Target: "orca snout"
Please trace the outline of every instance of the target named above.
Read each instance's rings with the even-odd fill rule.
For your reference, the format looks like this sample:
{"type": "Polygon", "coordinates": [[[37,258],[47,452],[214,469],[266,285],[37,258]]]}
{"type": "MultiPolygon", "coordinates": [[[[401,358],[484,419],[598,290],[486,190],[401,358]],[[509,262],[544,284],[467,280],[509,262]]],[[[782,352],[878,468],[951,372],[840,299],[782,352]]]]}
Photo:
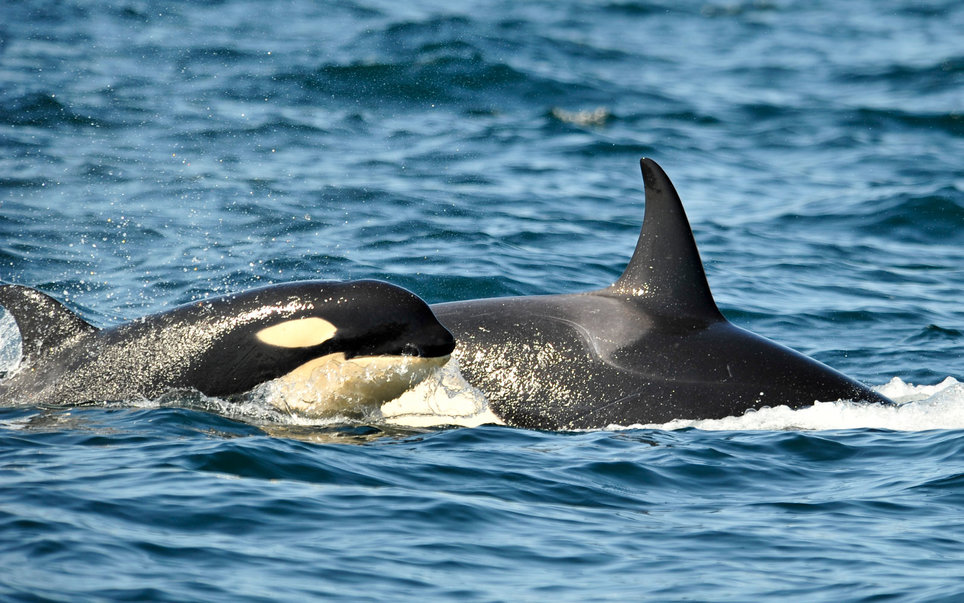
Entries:
{"type": "Polygon", "coordinates": [[[443,357],[450,355],[454,350],[456,343],[454,336],[446,329],[439,324],[438,330],[432,334],[433,336],[417,343],[412,342],[404,345],[401,354],[405,355],[429,358],[443,357]]]}

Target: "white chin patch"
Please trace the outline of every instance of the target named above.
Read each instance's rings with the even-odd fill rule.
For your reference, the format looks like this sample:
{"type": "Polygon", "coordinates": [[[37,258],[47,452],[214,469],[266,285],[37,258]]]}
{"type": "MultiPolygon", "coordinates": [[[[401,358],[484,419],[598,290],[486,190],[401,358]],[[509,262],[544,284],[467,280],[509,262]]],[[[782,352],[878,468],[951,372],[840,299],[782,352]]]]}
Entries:
{"type": "Polygon", "coordinates": [[[320,344],[332,338],[337,330],[333,324],[319,317],[310,317],[285,321],[257,331],[256,338],[263,343],[274,346],[288,348],[312,347],[320,344]]]}
{"type": "Polygon", "coordinates": [[[377,356],[346,359],[343,353],[329,355],[310,361],[284,376],[264,384],[263,392],[268,402],[281,410],[314,418],[349,417],[362,417],[377,413],[382,404],[398,397],[432,375],[449,360],[449,356],[430,358],[407,356],[377,356]]]}

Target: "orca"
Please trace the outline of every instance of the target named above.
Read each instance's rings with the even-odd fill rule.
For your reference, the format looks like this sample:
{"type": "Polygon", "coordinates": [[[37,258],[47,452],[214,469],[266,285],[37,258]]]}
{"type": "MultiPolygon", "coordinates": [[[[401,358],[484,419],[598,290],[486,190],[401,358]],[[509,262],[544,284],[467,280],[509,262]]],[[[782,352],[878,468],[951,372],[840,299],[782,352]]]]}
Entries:
{"type": "Polygon", "coordinates": [[[92,402],[155,399],[170,391],[195,390],[211,397],[231,398],[269,382],[278,386],[281,396],[274,404],[317,415],[335,413],[358,401],[389,401],[422,380],[447,361],[455,345],[451,333],[440,324],[424,300],[402,288],[377,280],[340,282],[306,281],[275,285],[184,305],[111,328],[97,329],[55,299],[33,288],[10,284],[0,286],[0,303],[13,317],[21,334],[21,362],[0,384],[0,404],[78,405],[92,402]]]}
{"type": "Polygon", "coordinates": [[[711,419],[737,415],[754,408],[783,405],[798,408],[820,401],[849,400],[891,404],[886,397],[814,360],[730,323],[718,309],[710,290],[692,232],[675,187],[655,161],[645,158],[640,161],[645,191],[644,221],[635,251],[623,274],[610,287],[586,293],[482,299],[433,304],[435,315],[457,338],[454,358],[467,381],[486,395],[493,413],[510,426],[551,430],[602,428],[613,425],[660,424],[676,419],[711,419]]]}

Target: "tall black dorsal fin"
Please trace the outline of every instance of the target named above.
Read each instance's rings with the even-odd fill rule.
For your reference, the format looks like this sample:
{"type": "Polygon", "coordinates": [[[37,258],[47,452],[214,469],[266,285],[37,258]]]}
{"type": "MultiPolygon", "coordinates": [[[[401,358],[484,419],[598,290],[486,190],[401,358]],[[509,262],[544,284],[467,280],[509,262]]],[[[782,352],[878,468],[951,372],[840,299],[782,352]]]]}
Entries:
{"type": "Polygon", "coordinates": [[[96,331],[97,329],[72,312],[57,300],[35,289],[18,285],[0,285],[0,303],[13,317],[21,334],[22,346],[23,364],[28,365],[38,359],[45,353],[54,351],[67,342],[79,335],[96,331]]]}
{"type": "Polygon", "coordinates": [[[717,307],[707,282],[701,259],[680,199],[672,183],[657,163],[644,157],[640,162],[645,188],[645,215],[640,235],[632,258],[621,277],[605,292],[640,299],[654,313],[671,317],[683,317],[708,322],[725,320],[717,307]]]}

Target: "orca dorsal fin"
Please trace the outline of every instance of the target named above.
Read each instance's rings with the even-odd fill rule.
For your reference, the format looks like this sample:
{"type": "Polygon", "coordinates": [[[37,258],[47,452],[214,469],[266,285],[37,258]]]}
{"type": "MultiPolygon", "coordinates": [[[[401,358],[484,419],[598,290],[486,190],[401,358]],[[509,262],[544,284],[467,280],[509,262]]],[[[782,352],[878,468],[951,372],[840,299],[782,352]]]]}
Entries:
{"type": "Polygon", "coordinates": [[[65,343],[82,334],[96,332],[96,328],[85,321],[57,300],[35,289],[18,285],[0,285],[0,304],[14,317],[21,336],[22,365],[29,365],[45,354],[57,350],[65,343]]]}
{"type": "Polygon", "coordinates": [[[644,157],[640,162],[645,188],[645,212],[641,232],[632,258],[621,276],[606,292],[636,299],[645,304],[652,313],[668,317],[686,318],[708,323],[725,320],[713,299],[694,238],[681,201],[671,181],[655,161],[644,157]]]}

